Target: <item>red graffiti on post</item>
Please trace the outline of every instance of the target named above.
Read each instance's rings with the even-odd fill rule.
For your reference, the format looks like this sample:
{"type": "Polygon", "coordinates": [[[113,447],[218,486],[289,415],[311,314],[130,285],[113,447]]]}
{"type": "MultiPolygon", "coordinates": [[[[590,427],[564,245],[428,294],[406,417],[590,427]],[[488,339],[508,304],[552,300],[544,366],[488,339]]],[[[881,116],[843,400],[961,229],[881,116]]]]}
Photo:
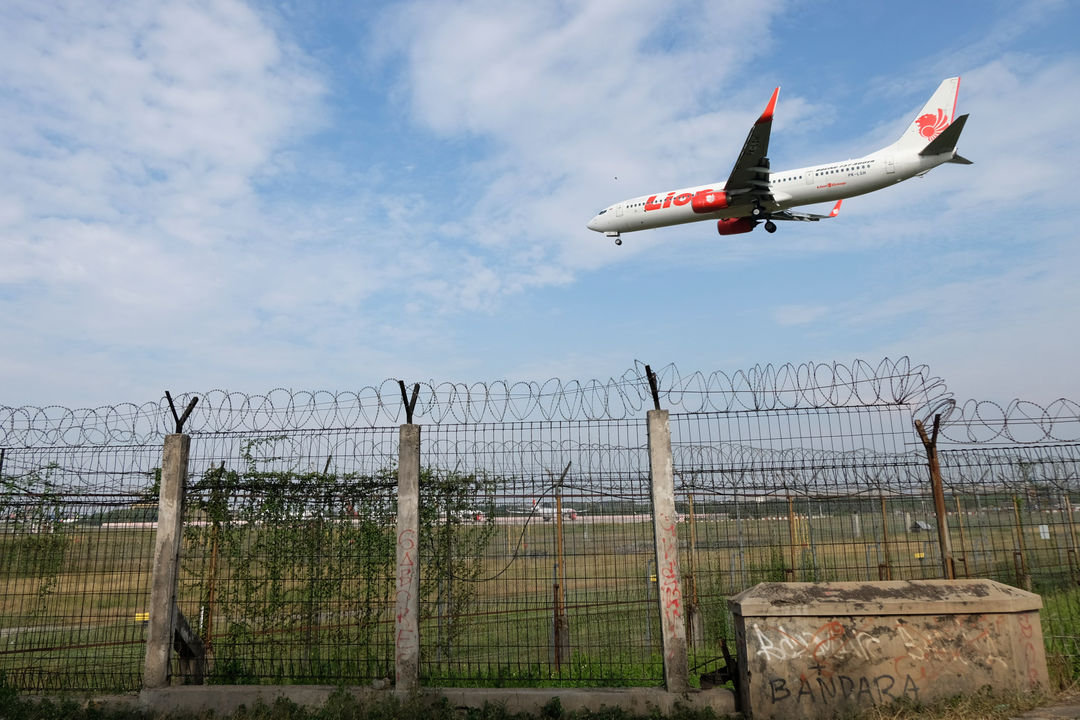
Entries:
{"type": "Polygon", "coordinates": [[[412,600],[412,587],[415,576],[415,566],[416,532],[410,529],[400,532],[397,539],[399,559],[395,595],[397,632],[395,638],[396,659],[404,659],[413,655],[412,649],[416,646],[416,632],[413,621],[406,625],[405,621],[410,618],[410,607],[412,600]]]}
{"type": "MultiPolygon", "coordinates": [[[[663,621],[667,633],[674,635],[682,623],[682,600],[681,581],[677,557],[677,531],[675,521],[665,513],[660,515],[660,537],[661,561],[658,573],[663,621]]],[[[673,646],[668,652],[669,659],[674,657],[675,650],[673,646]]]]}

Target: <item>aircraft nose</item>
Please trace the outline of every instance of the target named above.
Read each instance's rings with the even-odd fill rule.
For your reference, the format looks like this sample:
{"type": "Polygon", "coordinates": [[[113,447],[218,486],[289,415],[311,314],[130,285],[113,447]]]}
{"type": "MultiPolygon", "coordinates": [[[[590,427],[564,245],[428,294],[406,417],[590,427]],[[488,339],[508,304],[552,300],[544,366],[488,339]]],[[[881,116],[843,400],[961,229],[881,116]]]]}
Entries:
{"type": "Polygon", "coordinates": [[[587,228],[594,231],[601,232],[600,223],[600,215],[596,215],[587,223],[587,228]]]}

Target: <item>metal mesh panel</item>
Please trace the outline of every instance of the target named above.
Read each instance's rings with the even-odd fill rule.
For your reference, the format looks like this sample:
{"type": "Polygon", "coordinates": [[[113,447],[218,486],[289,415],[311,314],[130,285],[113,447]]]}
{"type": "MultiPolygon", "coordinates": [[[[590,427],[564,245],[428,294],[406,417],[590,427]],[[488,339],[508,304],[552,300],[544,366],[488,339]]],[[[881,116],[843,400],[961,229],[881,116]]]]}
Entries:
{"type": "MultiPolygon", "coordinates": [[[[677,498],[685,522],[679,527],[683,544],[686,592],[700,619],[693,644],[700,670],[719,657],[718,638],[733,639],[725,599],[762,581],[861,581],[941,578],[943,570],[926,457],[913,432],[910,411],[903,406],[681,415],[671,417],[677,498]]],[[[1077,562],[1077,503],[1080,496],[1080,445],[939,450],[946,495],[947,523],[957,577],[987,577],[1038,592],[1044,597],[1043,625],[1050,652],[1059,654],[1077,670],[1080,658],[1076,628],[1080,613],[1080,569],[1077,562]]]]}
{"type": "Polygon", "coordinates": [[[1080,516],[1080,445],[1050,446],[941,451],[940,457],[949,518],[950,538],[959,576],[987,577],[1035,592],[1041,595],[1045,606],[1041,614],[1048,651],[1069,658],[1075,671],[1080,671],[1080,566],[1078,547],[1080,516]]]}
{"type": "Polygon", "coordinates": [[[649,492],[647,446],[643,421],[608,421],[424,427],[422,438],[421,526],[421,682],[431,685],[495,684],[505,686],[658,684],[662,675],[649,492]]]}
{"type": "Polygon", "coordinates": [[[86,448],[5,449],[0,457],[0,673],[15,687],[33,690],[134,690],[140,687],[145,649],[145,625],[157,508],[156,476],[161,460],[161,446],[86,448]]]}
{"type": "Polygon", "coordinates": [[[209,649],[211,683],[322,682],[360,682],[393,677],[393,584],[397,428],[391,429],[204,436],[193,439],[178,592],[180,609],[209,649]]]}
{"type": "Polygon", "coordinates": [[[760,582],[862,580],[894,577],[940,577],[927,553],[913,564],[902,562],[897,545],[906,517],[927,507],[917,493],[927,493],[925,459],[907,450],[905,443],[913,441],[911,414],[906,406],[869,407],[672,415],[673,456],[684,568],[684,593],[688,600],[691,666],[701,673],[716,668],[722,658],[721,639],[734,640],[726,599],[760,582]]]}
{"type": "MultiPolygon", "coordinates": [[[[558,420],[554,405],[544,421],[424,425],[421,434],[421,681],[428,685],[656,685],[662,677],[645,420],[558,420]]],[[[364,682],[393,677],[397,428],[284,429],[196,435],[192,442],[178,593],[179,608],[210,650],[209,682],[364,682]]],[[[924,450],[914,431],[911,405],[882,403],[811,408],[775,401],[762,408],[671,415],[677,509],[694,676],[719,666],[721,638],[732,639],[726,598],[760,581],[941,578],[942,560],[924,450]]],[[[7,449],[0,454],[0,669],[9,684],[23,689],[133,690],[140,686],[162,445],[54,447],[7,449]]],[[[1042,594],[1044,631],[1051,654],[1080,675],[1080,569],[1077,522],[1080,518],[1080,444],[940,449],[952,557],[959,576],[989,577],[1042,594]]],[[[997,426],[1014,434],[1035,427],[1039,437],[1064,437],[1058,416],[1045,413],[1024,425],[1015,417],[997,426]]],[[[991,422],[984,418],[966,424],[969,434],[991,422]]]]}

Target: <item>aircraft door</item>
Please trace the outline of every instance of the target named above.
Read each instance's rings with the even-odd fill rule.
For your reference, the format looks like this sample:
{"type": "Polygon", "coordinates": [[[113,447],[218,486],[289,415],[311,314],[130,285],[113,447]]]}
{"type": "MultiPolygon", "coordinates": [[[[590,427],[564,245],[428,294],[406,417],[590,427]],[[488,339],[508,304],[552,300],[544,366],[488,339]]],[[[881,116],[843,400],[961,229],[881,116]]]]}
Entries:
{"type": "Polygon", "coordinates": [[[894,157],[889,155],[886,159],[886,173],[891,174],[895,173],[894,157]]]}
{"type": "Polygon", "coordinates": [[[625,206],[621,203],[616,206],[616,217],[622,217],[623,215],[624,207],[625,206]]]}
{"type": "Polygon", "coordinates": [[[805,176],[805,185],[810,186],[814,185],[814,171],[806,171],[805,176]]]}

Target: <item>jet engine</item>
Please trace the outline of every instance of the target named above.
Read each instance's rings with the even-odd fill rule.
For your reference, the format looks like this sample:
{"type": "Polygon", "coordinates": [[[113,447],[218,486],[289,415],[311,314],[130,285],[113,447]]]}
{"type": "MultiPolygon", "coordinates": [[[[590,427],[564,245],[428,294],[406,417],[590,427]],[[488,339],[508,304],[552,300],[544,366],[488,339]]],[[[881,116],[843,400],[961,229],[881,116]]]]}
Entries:
{"type": "Polygon", "coordinates": [[[699,213],[707,213],[712,212],[726,208],[729,204],[727,194],[722,190],[716,190],[706,189],[696,193],[690,199],[691,206],[694,212],[699,213]]]}
{"type": "Polygon", "coordinates": [[[750,217],[740,217],[738,218],[729,218],[719,220],[717,224],[718,233],[721,235],[731,235],[745,233],[752,231],[758,222],[750,217]]]}

